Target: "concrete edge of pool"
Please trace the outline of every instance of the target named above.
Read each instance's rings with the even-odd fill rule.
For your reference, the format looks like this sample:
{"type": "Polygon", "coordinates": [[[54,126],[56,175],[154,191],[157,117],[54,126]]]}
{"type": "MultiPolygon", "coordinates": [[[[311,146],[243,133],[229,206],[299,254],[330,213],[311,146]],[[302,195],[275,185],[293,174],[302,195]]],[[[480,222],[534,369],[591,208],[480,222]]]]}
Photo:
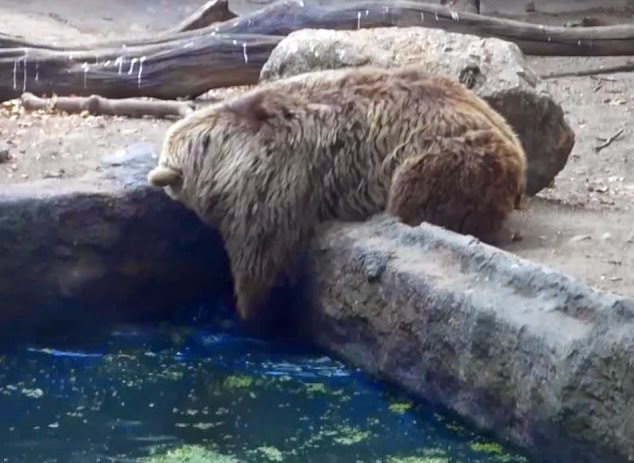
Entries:
{"type": "MultiPolygon", "coordinates": [[[[309,260],[315,275],[310,289],[314,335],[320,345],[349,362],[398,385],[430,401],[447,407],[478,426],[527,449],[539,462],[623,462],[634,456],[634,301],[597,290],[567,276],[466,237],[428,225],[410,228],[380,216],[364,224],[329,224],[317,235],[309,260]]],[[[146,187],[145,175],[155,162],[152,146],[140,143],[104,160],[103,169],[78,179],[36,181],[7,187],[0,195],[0,323],[7,327],[16,321],[65,322],[80,315],[67,308],[74,307],[96,319],[116,309],[131,317],[143,316],[230,289],[224,252],[219,238],[161,192],[146,187]]]]}
{"type": "Polygon", "coordinates": [[[311,259],[316,275],[313,296],[318,302],[314,323],[319,344],[365,370],[385,378],[434,403],[440,403],[477,425],[528,449],[539,462],[623,462],[634,457],[634,369],[634,301],[597,290],[563,274],[486,245],[470,237],[454,234],[428,224],[413,229],[379,217],[360,225],[336,224],[320,235],[311,259]]]}

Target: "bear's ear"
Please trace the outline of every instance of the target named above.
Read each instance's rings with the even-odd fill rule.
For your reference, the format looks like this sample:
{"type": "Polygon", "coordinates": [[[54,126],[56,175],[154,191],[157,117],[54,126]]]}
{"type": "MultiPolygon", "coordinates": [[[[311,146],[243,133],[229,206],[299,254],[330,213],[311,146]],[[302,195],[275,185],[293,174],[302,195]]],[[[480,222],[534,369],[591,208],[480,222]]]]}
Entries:
{"type": "Polygon", "coordinates": [[[265,96],[263,91],[258,92],[240,97],[228,103],[226,107],[242,121],[246,123],[250,127],[256,130],[260,128],[262,124],[272,117],[272,114],[264,107],[263,102],[265,96]]]}
{"type": "Polygon", "coordinates": [[[182,173],[178,170],[170,167],[162,166],[158,166],[149,172],[148,176],[148,180],[150,184],[157,187],[176,186],[180,185],[182,182],[182,173]]]}

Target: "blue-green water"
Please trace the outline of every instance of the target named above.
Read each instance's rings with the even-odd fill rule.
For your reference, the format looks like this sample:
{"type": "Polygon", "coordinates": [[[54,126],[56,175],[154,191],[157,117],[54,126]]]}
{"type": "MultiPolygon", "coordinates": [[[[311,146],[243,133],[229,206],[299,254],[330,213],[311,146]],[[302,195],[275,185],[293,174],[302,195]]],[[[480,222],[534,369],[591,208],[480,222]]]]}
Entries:
{"type": "Polygon", "coordinates": [[[90,333],[90,342],[67,341],[62,345],[27,343],[0,352],[0,462],[203,462],[371,463],[512,463],[528,461],[510,450],[475,433],[425,405],[415,405],[359,372],[323,354],[247,338],[225,321],[191,325],[129,325],[104,329],[103,334],[90,333]]]}

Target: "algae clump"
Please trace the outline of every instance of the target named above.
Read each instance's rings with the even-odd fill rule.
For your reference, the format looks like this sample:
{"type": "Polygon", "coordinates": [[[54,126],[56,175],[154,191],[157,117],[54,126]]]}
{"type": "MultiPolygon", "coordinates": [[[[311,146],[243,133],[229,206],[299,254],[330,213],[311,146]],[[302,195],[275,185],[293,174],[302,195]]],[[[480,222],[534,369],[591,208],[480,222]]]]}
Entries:
{"type": "Polygon", "coordinates": [[[249,376],[232,376],[227,377],[224,382],[224,386],[228,388],[247,388],[252,386],[254,382],[253,378],[249,376]]]}
{"type": "Polygon", "coordinates": [[[333,437],[333,441],[341,445],[352,445],[357,444],[369,438],[371,433],[367,431],[361,431],[357,429],[348,427],[344,427],[339,429],[337,433],[337,437],[333,437]]]}
{"type": "Polygon", "coordinates": [[[221,454],[213,450],[196,445],[188,445],[178,448],[172,449],[161,455],[154,455],[141,460],[142,463],[241,463],[240,461],[231,456],[221,454]]]}
{"type": "Polygon", "coordinates": [[[322,393],[326,394],[327,392],[326,386],[322,383],[308,383],[306,387],[306,391],[309,393],[322,393]]]}
{"type": "Polygon", "coordinates": [[[508,463],[513,461],[520,462],[527,461],[523,458],[519,457],[514,457],[506,453],[501,445],[497,443],[491,442],[488,443],[484,442],[475,442],[470,445],[472,450],[477,452],[484,453],[491,455],[495,461],[502,463],[508,463]]]}
{"type": "Polygon", "coordinates": [[[410,403],[402,402],[404,403],[394,403],[389,406],[389,409],[391,412],[403,414],[404,413],[408,410],[412,408],[412,404],[410,403]]]}
{"type": "Polygon", "coordinates": [[[276,462],[283,462],[283,456],[281,451],[274,447],[268,446],[260,446],[257,450],[263,454],[268,460],[276,462]]]}
{"type": "Polygon", "coordinates": [[[441,457],[413,456],[408,457],[390,457],[387,463],[448,463],[449,461],[447,458],[441,457]]]}

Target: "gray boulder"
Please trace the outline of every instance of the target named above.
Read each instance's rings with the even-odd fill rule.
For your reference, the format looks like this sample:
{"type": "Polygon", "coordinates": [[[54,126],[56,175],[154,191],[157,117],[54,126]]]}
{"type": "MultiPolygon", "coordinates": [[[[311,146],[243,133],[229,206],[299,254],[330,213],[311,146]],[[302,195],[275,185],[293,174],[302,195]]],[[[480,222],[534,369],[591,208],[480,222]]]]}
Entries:
{"type": "Polygon", "coordinates": [[[261,72],[261,80],[267,81],[314,71],[371,65],[387,68],[404,65],[419,64],[433,73],[457,78],[483,98],[507,119],[520,136],[528,158],[527,193],[533,195],[551,184],[555,176],[563,169],[574,146],[575,136],[564,116],[563,110],[541,86],[539,77],[534,74],[527,64],[520,49],[515,44],[494,38],[485,38],[433,29],[413,27],[409,28],[381,28],[352,31],[317,30],[308,29],[294,32],[282,40],[273,51],[261,72]]]}

